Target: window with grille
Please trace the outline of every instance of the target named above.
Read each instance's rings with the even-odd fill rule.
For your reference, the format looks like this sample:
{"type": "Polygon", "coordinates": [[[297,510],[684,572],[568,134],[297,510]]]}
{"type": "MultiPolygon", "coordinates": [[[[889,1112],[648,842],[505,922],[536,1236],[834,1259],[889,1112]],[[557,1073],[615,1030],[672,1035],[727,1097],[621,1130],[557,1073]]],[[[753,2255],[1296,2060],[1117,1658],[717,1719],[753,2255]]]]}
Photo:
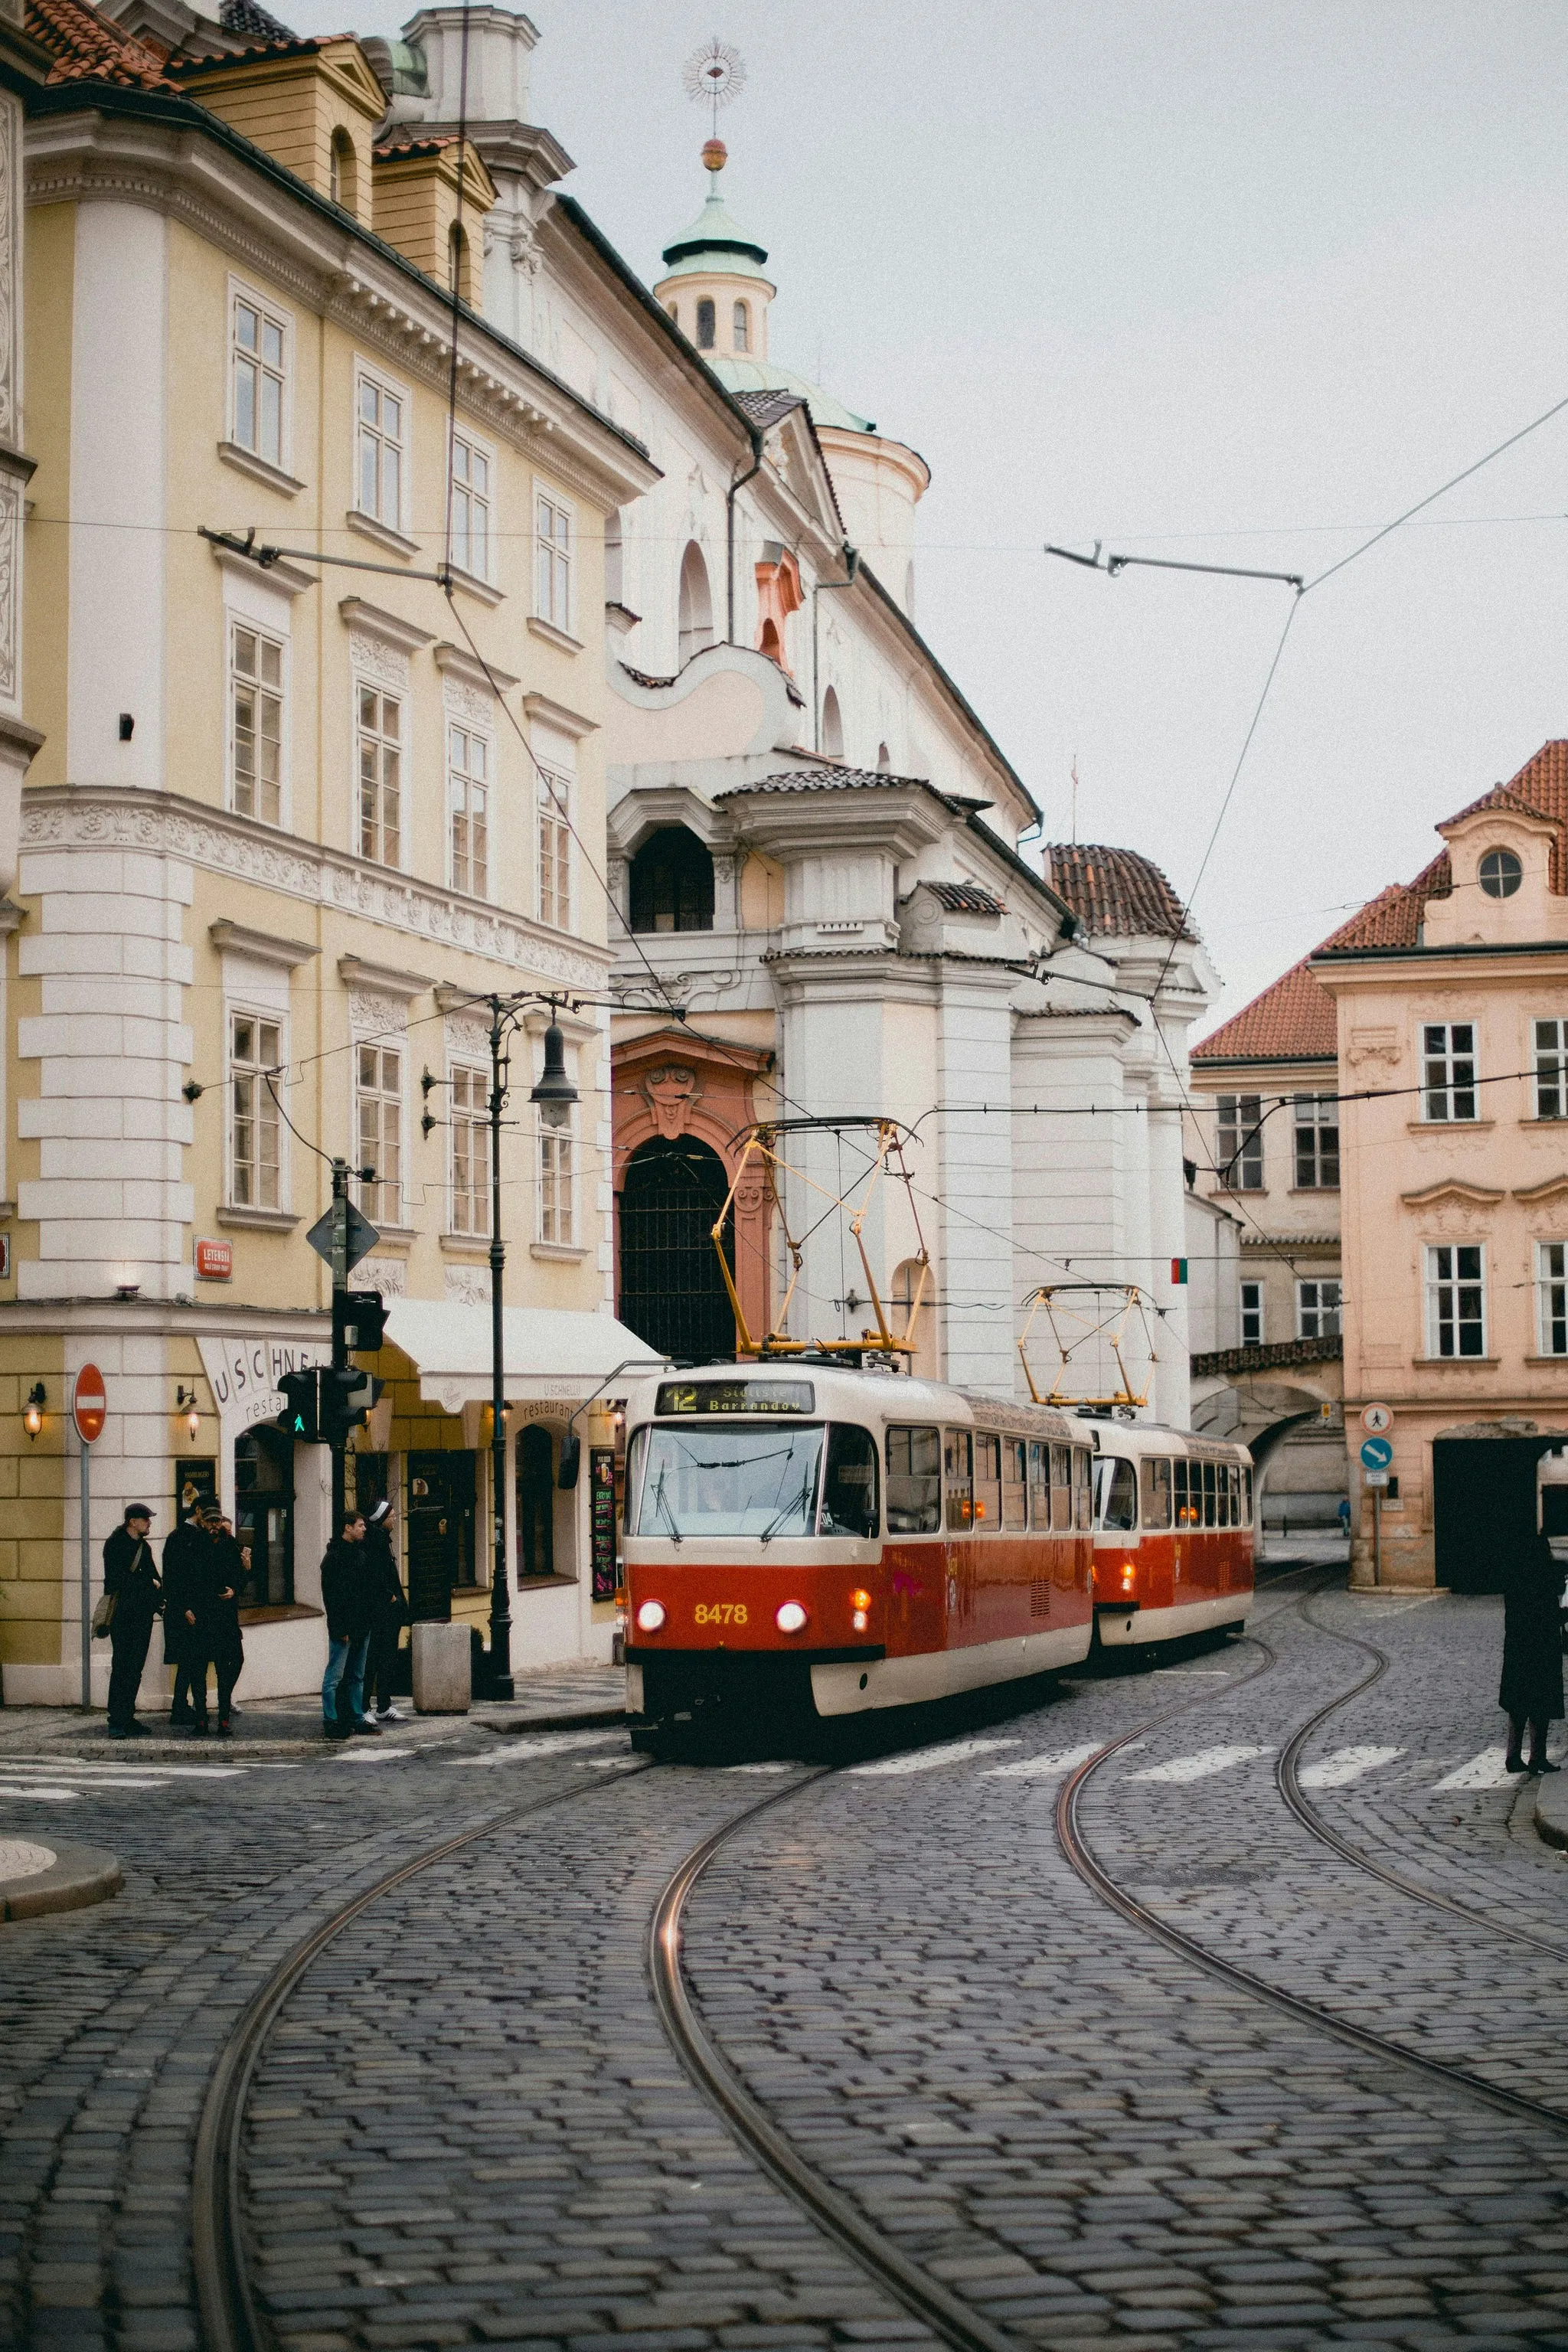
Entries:
{"type": "Polygon", "coordinates": [[[1549,1356],[1568,1356],[1568,1245],[1561,1242],[1542,1242],[1536,1244],[1539,1343],[1540,1353],[1549,1356]]]}
{"type": "Polygon", "coordinates": [[[1264,1338],[1263,1285],[1261,1280],[1243,1280],[1240,1284],[1240,1337],[1242,1345],[1262,1344],[1264,1338]]]}
{"type": "Polygon", "coordinates": [[[451,886],[456,889],[480,898],[488,896],[488,773],[489,747],[487,737],[465,727],[449,723],[447,730],[451,886]]]}
{"type": "Polygon", "coordinates": [[[1477,1067],[1474,1024],[1427,1024],[1423,1027],[1423,1115],[1428,1122],[1465,1121],[1477,1119],[1477,1067]]]}
{"type": "Polygon", "coordinates": [[[1295,1184],[1298,1189],[1338,1189],[1340,1181],[1338,1103],[1332,1097],[1298,1095],[1294,1099],[1295,1184]]]}
{"type": "Polygon", "coordinates": [[[275,825],[281,822],[281,783],[283,733],[283,648],[280,643],[250,625],[234,622],[230,630],[231,803],[236,812],[275,825]]]}
{"type": "Polygon", "coordinates": [[[376,862],[395,866],[401,863],[402,832],[401,789],[401,698],[362,682],[356,689],[359,793],[359,854],[376,862]]]}
{"type": "Polygon", "coordinates": [[[540,920],[562,929],[570,929],[572,918],[570,810],[570,786],[566,779],[541,772],[538,784],[537,835],[538,912],[540,920]]]}
{"type": "Polygon", "coordinates": [[[451,1231],[456,1234],[482,1234],[489,1229],[490,1215],[489,1088],[488,1074],[479,1068],[454,1066],[449,1073],[448,1099],[450,1157],[451,1231]]]}
{"type": "Polygon", "coordinates": [[[1427,1349],[1432,1358],[1483,1358],[1487,1351],[1484,1276],[1484,1247],[1479,1244],[1427,1245],[1426,1255],[1427,1349]]]}
{"type": "Polygon", "coordinates": [[[542,1243],[572,1247],[575,1242],[574,1196],[574,1147],[571,1128],[542,1126],[539,1132],[539,1237],[542,1243]]]}
{"type": "Polygon", "coordinates": [[[369,376],[362,376],[359,383],[357,492],[359,511],[395,530],[402,530],[405,485],[405,446],[406,413],[404,396],[369,376]]]}
{"type": "Polygon", "coordinates": [[[572,591],[573,530],[571,512],[552,499],[541,495],[536,501],[536,559],[535,611],[538,617],[569,634],[572,616],[572,591]]]}
{"type": "Polygon", "coordinates": [[[287,324],[281,316],[272,313],[253,298],[237,293],[233,298],[230,362],[231,383],[231,436],[235,444],[280,469],[284,457],[287,324]]]}
{"type": "Polygon", "coordinates": [[[475,578],[487,582],[490,578],[491,545],[490,495],[491,462],[488,454],[458,434],[453,439],[451,492],[451,562],[475,578]]]}
{"type": "Polygon", "coordinates": [[[1337,1336],[1341,1333],[1342,1285],[1338,1279],[1313,1278],[1300,1280],[1297,1285],[1298,1310],[1298,1338],[1315,1339],[1337,1336]]]}
{"type": "Polygon", "coordinates": [[[734,351],[738,353],[749,352],[751,345],[750,328],[751,324],[749,307],[744,301],[738,300],[733,304],[732,321],[732,340],[734,351]]]}
{"type": "Polygon", "coordinates": [[[1215,1171],[1222,1185],[1231,1190],[1261,1190],[1263,1185],[1262,1109],[1261,1097],[1255,1095],[1220,1095],[1216,1099],[1217,1120],[1216,1130],[1215,1171]]]}
{"type": "Polygon", "coordinates": [[[281,1207],[281,1123],[277,1105],[266,1083],[266,1074],[278,1068],[282,1061],[280,1024],[236,1011],[230,1014],[230,1204],[238,1207],[274,1209],[281,1207]]]}
{"type": "Polygon", "coordinates": [[[369,1218],[395,1224],[402,1223],[403,1113],[403,1049],[363,1041],[356,1047],[357,1134],[360,1165],[374,1168],[374,1180],[362,1184],[359,1202],[369,1218]]]}
{"type": "Polygon", "coordinates": [[[1533,1023],[1535,1117],[1542,1119],[1568,1118],[1568,1021],[1539,1020],[1533,1023]]]}

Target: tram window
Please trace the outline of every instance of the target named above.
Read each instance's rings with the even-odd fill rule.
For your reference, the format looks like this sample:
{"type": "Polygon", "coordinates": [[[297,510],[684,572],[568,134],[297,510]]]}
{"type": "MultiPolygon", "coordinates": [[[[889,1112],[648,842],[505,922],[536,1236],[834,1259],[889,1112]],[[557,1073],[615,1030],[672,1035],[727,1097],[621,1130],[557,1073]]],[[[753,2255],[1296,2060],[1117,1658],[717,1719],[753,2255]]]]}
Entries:
{"type": "Polygon", "coordinates": [[[887,1522],[889,1534],[933,1534],[941,1531],[942,1453],[941,1432],[934,1426],[890,1427],[887,1433],[887,1522]]]}
{"type": "Polygon", "coordinates": [[[1051,1486],[1051,1524],[1054,1531],[1069,1531],[1072,1526],[1071,1448],[1060,1445],[1052,1445],[1050,1449],[1051,1486]]]}
{"type": "Polygon", "coordinates": [[[1092,1457],[1088,1449],[1075,1448],[1073,1452],[1073,1473],[1076,1507],[1075,1521],[1078,1530],[1089,1531],[1092,1525],[1092,1457]]]}
{"type": "Polygon", "coordinates": [[[1021,1530],[1026,1527],[1026,1448],[1025,1440],[1005,1436],[1002,1441],[1003,1466],[1003,1526],[1009,1530],[1021,1530]]]}
{"type": "Polygon", "coordinates": [[[1241,1470],[1243,1517],[1242,1524],[1250,1527],[1253,1521],[1253,1487],[1251,1467],[1244,1465],[1241,1470]]]}
{"type": "Polygon", "coordinates": [[[877,1447],[871,1433],[855,1426],[835,1424],[829,1427],[826,1461],[818,1526],[820,1535],[872,1538],[879,1531],[877,1447]]]}
{"type": "Polygon", "coordinates": [[[1147,1529],[1168,1529],[1172,1524],[1172,1462],[1162,1458],[1145,1457],[1142,1463],[1142,1523],[1147,1529]]]}
{"type": "Polygon", "coordinates": [[[974,1437],[974,1522],[977,1528],[985,1532],[996,1531],[1001,1526],[1001,1450],[999,1438],[988,1433],[977,1433],[974,1437]]]}
{"type": "Polygon", "coordinates": [[[1227,1465],[1226,1474],[1229,1491],[1230,1518],[1229,1523],[1234,1528],[1242,1525],[1241,1511],[1240,1474],[1238,1465],[1232,1464],[1227,1465]]]}
{"type": "Polygon", "coordinates": [[[1096,1520],[1102,1528],[1112,1531],[1130,1531],[1137,1527],[1137,1487],[1132,1464],[1127,1458],[1101,1456],[1096,1465],[1096,1520]]]}
{"type": "Polygon", "coordinates": [[[971,1432],[951,1428],[944,1433],[943,1470],[946,1496],[946,1528],[951,1532],[968,1532],[973,1519],[973,1485],[971,1432]]]}
{"type": "Polygon", "coordinates": [[[1206,1461],[1196,1466],[1201,1472],[1202,1525],[1212,1529],[1216,1524],[1215,1465],[1211,1461],[1206,1461]]]}
{"type": "Polygon", "coordinates": [[[1028,1443],[1029,1500],[1030,1525],[1037,1531],[1047,1531],[1050,1521],[1049,1447],[1043,1441],[1033,1440],[1028,1443]]]}

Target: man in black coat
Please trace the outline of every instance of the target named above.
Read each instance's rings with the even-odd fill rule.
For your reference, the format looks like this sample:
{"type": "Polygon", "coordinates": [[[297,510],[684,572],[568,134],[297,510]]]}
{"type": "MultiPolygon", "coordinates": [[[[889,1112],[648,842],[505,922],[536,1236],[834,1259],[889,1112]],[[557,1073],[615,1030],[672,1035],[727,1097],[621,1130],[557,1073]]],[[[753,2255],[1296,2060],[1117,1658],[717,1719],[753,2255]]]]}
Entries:
{"type": "Polygon", "coordinates": [[[164,1664],[174,1666],[175,1674],[170,1725],[195,1725],[199,1715],[205,1721],[206,1659],[198,1637],[198,1601],[204,1595],[213,1565],[211,1539],[202,1524],[199,1510],[174,1528],[164,1543],[163,1563],[164,1606],[164,1664]],[[196,1675],[202,1678],[197,1707],[196,1675]]]}
{"type": "Polygon", "coordinates": [[[367,1517],[363,1551],[374,1611],[366,1675],[366,1708],[382,1724],[402,1720],[394,1704],[393,1679],[402,1626],[408,1622],[409,1612],[396,1562],[394,1542],[395,1505],[384,1497],[374,1504],[367,1517]]]}
{"type": "Polygon", "coordinates": [[[1537,1535],[1511,1564],[1504,1580],[1505,1631],[1500,1705],[1510,1719],[1506,1770],[1540,1776],[1560,1769],[1547,1756],[1548,1726],[1564,1715],[1563,1646],[1559,1607],[1563,1574],[1544,1535],[1537,1535]],[[1527,1762],[1521,1751],[1528,1725],[1531,1752],[1527,1762]]]}
{"type": "Polygon", "coordinates": [[[215,1507],[205,1515],[214,1547],[216,1573],[216,1588],[207,1631],[207,1642],[217,1682],[217,1729],[222,1738],[231,1735],[232,1693],[245,1662],[239,1616],[240,1597],[249,1565],[249,1551],[239,1543],[229,1522],[215,1507]]]}
{"type": "Polygon", "coordinates": [[[147,1506],[133,1502],[126,1507],[122,1524],[112,1532],[103,1547],[103,1591],[115,1602],[110,1628],[112,1659],[108,1701],[109,1736],[119,1738],[147,1735],[148,1729],[135,1718],[136,1698],[163,1591],[149,1536],[153,1514],[147,1506]]]}
{"type": "Polygon", "coordinates": [[[354,1507],[343,1513],[340,1532],[328,1546],[321,1563],[321,1591],[329,1634],[329,1657],[322,1685],[323,1735],[330,1739],[343,1739],[356,1733],[380,1736],[379,1727],[363,1714],[363,1675],[374,1615],[372,1590],[365,1570],[364,1542],[365,1522],[354,1507]]]}

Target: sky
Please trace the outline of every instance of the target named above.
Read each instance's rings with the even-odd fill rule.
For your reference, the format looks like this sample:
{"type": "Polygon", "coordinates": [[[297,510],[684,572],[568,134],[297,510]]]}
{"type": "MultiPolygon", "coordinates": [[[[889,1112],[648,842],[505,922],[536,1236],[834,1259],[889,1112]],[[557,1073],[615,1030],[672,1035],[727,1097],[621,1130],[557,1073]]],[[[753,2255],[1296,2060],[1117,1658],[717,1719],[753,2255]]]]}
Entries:
{"type": "MultiPolygon", "coordinates": [[[[1046,557],[1045,542],[1314,574],[1568,394],[1568,13],[1553,1],[1268,0],[536,0],[532,111],[576,160],[566,185],[646,279],[706,193],[697,155],[709,118],[681,89],[684,59],[715,32],[743,53],[747,86],[721,117],[729,207],[771,252],[770,351],[921,452],[934,477],[919,513],[918,624],[1044,808],[1047,840],[1076,835],[1148,854],[1192,904],[1225,990],[1205,1026],[1237,1008],[1388,881],[1410,878],[1440,845],[1430,829],[1568,730],[1568,410],[1301,601],[1211,856],[1207,848],[1293,601],[1288,586],[1146,571],[1109,577],[1046,557]]],[[[283,9],[301,31],[342,29],[342,0],[283,9]]],[[[356,21],[360,33],[396,29],[390,9],[356,21]]]]}

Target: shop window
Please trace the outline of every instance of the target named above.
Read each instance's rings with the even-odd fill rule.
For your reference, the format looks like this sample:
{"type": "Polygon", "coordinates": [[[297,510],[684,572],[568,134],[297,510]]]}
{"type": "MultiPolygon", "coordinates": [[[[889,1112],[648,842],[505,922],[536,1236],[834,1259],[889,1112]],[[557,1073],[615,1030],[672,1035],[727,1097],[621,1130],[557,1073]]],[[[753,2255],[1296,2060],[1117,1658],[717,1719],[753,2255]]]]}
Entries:
{"type": "Polygon", "coordinates": [[[549,1578],[554,1574],[553,1525],[555,1487],[552,1443],[549,1430],[534,1423],[523,1428],[518,1439],[516,1474],[517,1501],[517,1574],[520,1580],[549,1578]]]}
{"type": "Polygon", "coordinates": [[[243,1607],[289,1606],[294,1600],[294,1486],[292,1441],[281,1432],[259,1426],[238,1436],[235,1445],[236,1536],[242,1548],[250,1550],[250,1563],[240,1595],[243,1607]]]}

